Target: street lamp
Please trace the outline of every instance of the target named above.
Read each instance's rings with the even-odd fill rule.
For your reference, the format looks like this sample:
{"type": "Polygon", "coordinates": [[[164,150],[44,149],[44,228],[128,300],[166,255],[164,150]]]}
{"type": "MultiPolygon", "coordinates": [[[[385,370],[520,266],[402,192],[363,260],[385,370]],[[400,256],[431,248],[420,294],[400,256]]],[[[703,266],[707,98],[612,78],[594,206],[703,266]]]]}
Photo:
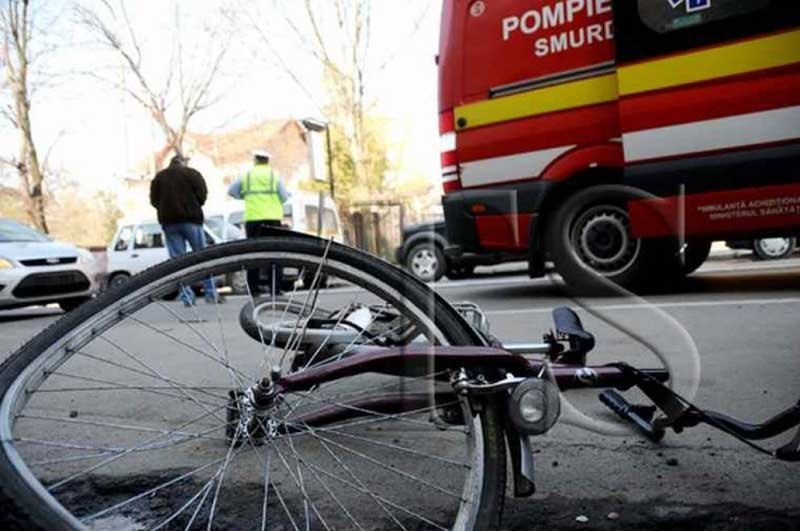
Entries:
{"type": "MultiPolygon", "coordinates": [[[[327,179],[329,186],[329,192],[332,200],[334,197],[334,181],[332,161],[331,142],[329,123],[323,120],[311,118],[307,118],[301,121],[306,130],[312,133],[318,133],[325,132],[325,136],[326,144],[325,148],[327,161],[327,179]]],[[[319,159],[319,150],[314,147],[318,145],[315,141],[317,135],[309,135],[309,147],[312,177],[315,181],[322,182],[326,180],[322,175],[321,166],[319,159]]],[[[323,213],[324,199],[322,191],[319,192],[317,219],[317,234],[320,238],[322,234],[323,213]]]]}

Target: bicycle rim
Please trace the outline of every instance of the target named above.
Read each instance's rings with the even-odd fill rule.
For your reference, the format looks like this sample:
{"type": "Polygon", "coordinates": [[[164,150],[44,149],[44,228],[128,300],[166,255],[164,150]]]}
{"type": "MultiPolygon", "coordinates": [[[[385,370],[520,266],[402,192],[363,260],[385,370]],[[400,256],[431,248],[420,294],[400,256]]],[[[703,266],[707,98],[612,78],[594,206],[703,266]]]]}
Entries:
{"type": "MultiPolygon", "coordinates": [[[[361,301],[393,307],[424,330],[431,344],[468,344],[478,339],[452,309],[422,286],[387,265],[348,248],[314,240],[270,239],[216,247],[154,268],[52,326],[9,359],[0,372],[3,396],[0,408],[4,483],[19,485],[17,502],[43,527],[80,529],[109,527],[135,529],[339,529],[343,528],[470,529],[483,527],[480,512],[497,508],[498,463],[485,457],[499,454],[495,421],[472,411],[464,398],[448,404],[433,397],[443,389],[433,364],[429,375],[411,380],[364,374],[284,398],[258,421],[262,428],[257,439],[229,417],[244,414],[241,404],[231,399],[278,365],[288,372],[303,330],[299,329],[292,348],[255,342],[238,327],[238,311],[252,296],[202,306],[163,301],[176,287],[269,263],[310,270],[339,284],[338,288],[287,293],[306,304],[330,306],[361,301]],[[332,423],[317,425],[308,420],[333,408],[340,412],[332,423]],[[443,423],[442,413],[459,416],[464,422],[443,423]],[[398,410],[386,407],[387,396],[404,405],[398,410]],[[234,423],[239,437],[224,437],[234,423]]],[[[332,361],[306,353],[303,368],[332,361]]]]}

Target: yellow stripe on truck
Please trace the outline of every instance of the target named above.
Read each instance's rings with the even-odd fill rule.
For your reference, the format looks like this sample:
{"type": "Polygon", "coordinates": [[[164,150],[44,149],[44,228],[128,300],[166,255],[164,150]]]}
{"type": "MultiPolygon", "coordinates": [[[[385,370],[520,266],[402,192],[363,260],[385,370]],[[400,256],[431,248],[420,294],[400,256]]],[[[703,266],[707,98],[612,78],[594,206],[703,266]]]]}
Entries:
{"type": "Polygon", "coordinates": [[[618,73],[620,94],[624,96],[668,88],[785,66],[800,62],[800,31],[792,31],[776,35],[700,51],[619,68],[618,73]]]}
{"type": "Polygon", "coordinates": [[[616,73],[575,81],[457,107],[455,111],[456,128],[460,130],[614,101],[623,96],[642,93],[800,63],[800,31],[795,31],[656,60],[619,68],[616,73]]]}
{"type": "Polygon", "coordinates": [[[609,74],[548,87],[462,106],[455,109],[456,129],[461,130],[511,120],[614,101],[617,99],[618,89],[616,74],[609,74]],[[458,124],[465,121],[465,125],[460,128],[458,124]]]}

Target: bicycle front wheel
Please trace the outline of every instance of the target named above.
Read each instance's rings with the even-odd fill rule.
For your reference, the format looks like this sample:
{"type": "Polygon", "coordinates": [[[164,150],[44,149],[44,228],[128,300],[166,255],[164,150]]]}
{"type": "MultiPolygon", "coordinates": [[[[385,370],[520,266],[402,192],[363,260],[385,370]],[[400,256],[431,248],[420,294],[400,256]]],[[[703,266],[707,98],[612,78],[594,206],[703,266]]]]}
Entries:
{"type": "MultiPolygon", "coordinates": [[[[412,379],[365,373],[325,384],[304,392],[280,396],[270,407],[257,411],[242,397],[263,378],[332,362],[305,347],[303,320],[318,309],[360,305],[404,317],[430,346],[480,344],[481,339],[451,306],[418,281],[386,263],[348,247],[308,238],[284,237],[242,241],[214,247],[161,264],[65,316],[10,357],[0,368],[0,501],[7,506],[7,528],[36,529],[435,529],[496,530],[505,488],[505,452],[497,405],[489,401],[476,408],[453,392],[432,355],[427,374],[412,379]],[[255,303],[251,294],[198,305],[163,299],[183,287],[266,266],[296,269],[298,278],[325,278],[330,288],[323,290],[312,281],[310,290],[288,292],[286,307],[302,306],[306,309],[287,313],[281,327],[294,315],[297,324],[283,345],[249,336],[237,323],[241,306],[255,303]]],[[[378,341],[376,335],[356,338],[339,353],[378,341]]]]}

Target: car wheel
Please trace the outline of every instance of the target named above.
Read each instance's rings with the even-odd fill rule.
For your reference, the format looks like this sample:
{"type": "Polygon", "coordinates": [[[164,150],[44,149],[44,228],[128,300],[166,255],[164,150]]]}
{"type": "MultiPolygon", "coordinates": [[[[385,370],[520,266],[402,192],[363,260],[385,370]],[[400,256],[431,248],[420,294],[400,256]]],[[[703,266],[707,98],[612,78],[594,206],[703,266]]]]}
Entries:
{"type": "Polygon", "coordinates": [[[130,279],[130,275],[127,273],[114,273],[110,278],[108,284],[108,288],[116,288],[126,283],[130,279]]]}
{"type": "Polygon", "coordinates": [[[58,302],[58,303],[62,310],[66,312],[70,312],[80,306],[84,303],[91,299],[91,297],[77,297],[75,298],[65,299],[58,302]]]}
{"type": "Polygon", "coordinates": [[[753,250],[756,257],[761,260],[770,260],[786,258],[794,252],[796,247],[796,241],[794,238],[782,237],[774,238],[762,238],[753,241],[753,250]]]}
{"type": "Polygon", "coordinates": [[[407,256],[405,264],[406,268],[417,278],[425,282],[433,282],[437,281],[444,275],[445,267],[445,258],[443,253],[439,247],[432,242],[423,242],[412,247],[407,256]]]}
{"type": "Polygon", "coordinates": [[[246,272],[240,271],[228,273],[225,283],[230,287],[233,294],[238,295],[244,295],[248,293],[247,281],[246,276],[246,272]]]}

